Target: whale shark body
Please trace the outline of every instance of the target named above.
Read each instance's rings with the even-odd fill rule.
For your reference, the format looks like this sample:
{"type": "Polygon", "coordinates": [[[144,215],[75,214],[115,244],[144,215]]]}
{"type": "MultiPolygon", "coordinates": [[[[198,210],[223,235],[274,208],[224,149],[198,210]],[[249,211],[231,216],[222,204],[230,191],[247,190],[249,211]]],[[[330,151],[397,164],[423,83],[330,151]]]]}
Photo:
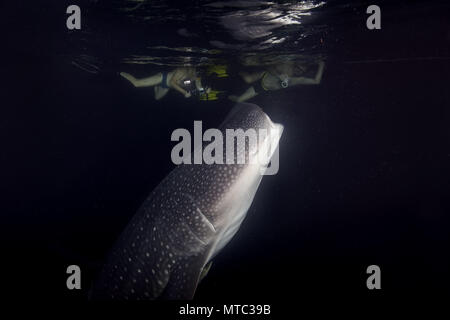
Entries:
{"type": "MultiPolygon", "coordinates": [[[[156,188],[144,202],[118,240],[109,256],[91,293],[93,299],[147,300],[160,299],[176,300],[181,299],[192,299],[203,271],[211,260],[231,239],[239,228],[252,202],[262,177],[260,164],[182,164],[176,167],[156,188]]],[[[242,151],[250,155],[269,151],[271,157],[284,129],[282,125],[274,124],[260,108],[253,104],[238,104],[230,113],[220,129],[266,129],[269,133],[265,139],[259,139],[255,144],[248,143],[242,151]]]]}

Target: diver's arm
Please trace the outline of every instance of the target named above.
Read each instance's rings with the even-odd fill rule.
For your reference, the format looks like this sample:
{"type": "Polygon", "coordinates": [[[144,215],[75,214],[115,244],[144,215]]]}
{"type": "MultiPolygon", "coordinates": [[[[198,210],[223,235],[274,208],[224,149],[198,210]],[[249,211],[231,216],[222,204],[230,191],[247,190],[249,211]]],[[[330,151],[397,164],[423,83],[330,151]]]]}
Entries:
{"type": "Polygon", "coordinates": [[[176,90],[186,97],[190,97],[190,93],[183,88],[179,85],[179,81],[181,81],[186,78],[187,73],[186,68],[178,68],[173,71],[173,75],[169,83],[170,87],[174,88],[176,90]]]}
{"type": "Polygon", "coordinates": [[[229,99],[235,102],[243,102],[248,100],[258,95],[253,86],[252,86],[246,90],[243,94],[239,96],[235,96],[233,95],[229,96],[229,99]]]}
{"type": "Polygon", "coordinates": [[[190,96],[189,92],[188,92],[184,89],[178,85],[177,81],[175,81],[174,76],[170,82],[170,86],[182,94],[183,96],[188,97],[190,96]]]}
{"type": "Polygon", "coordinates": [[[325,63],[321,60],[318,64],[318,68],[316,74],[314,78],[300,77],[291,77],[289,80],[289,84],[292,85],[303,84],[308,85],[306,84],[311,84],[315,85],[316,84],[320,84],[323,74],[325,63]]]}

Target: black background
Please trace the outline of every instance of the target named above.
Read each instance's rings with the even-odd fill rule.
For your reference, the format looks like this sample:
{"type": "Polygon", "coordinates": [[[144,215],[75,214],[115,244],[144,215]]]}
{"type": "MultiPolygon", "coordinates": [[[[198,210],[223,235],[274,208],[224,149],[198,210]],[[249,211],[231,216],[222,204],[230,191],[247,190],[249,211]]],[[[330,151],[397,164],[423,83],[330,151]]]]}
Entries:
{"type": "MultiPolygon", "coordinates": [[[[259,96],[253,101],[264,109],[274,121],[282,123],[285,129],[280,145],[280,172],[264,178],[247,217],[237,235],[215,260],[209,274],[199,286],[195,300],[219,303],[271,303],[285,308],[294,302],[386,298],[444,296],[449,294],[449,175],[450,147],[449,58],[450,29],[443,2],[399,2],[382,9],[382,30],[366,30],[364,6],[359,3],[351,16],[334,14],[325,42],[330,43],[326,70],[321,86],[294,88],[259,96]],[[372,264],[380,265],[382,275],[382,290],[375,292],[366,289],[366,267],[372,264]]],[[[118,76],[111,66],[98,75],[92,75],[71,66],[63,53],[74,45],[65,27],[65,3],[38,5],[19,2],[2,6],[3,44],[0,130],[1,134],[0,171],[2,277],[0,289],[7,300],[83,302],[108,249],[147,195],[172,168],[170,133],[177,128],[192,128],[194,120],[203,120],[205,128],[218,126],[233,105],[225,100],[199,103],[172,93],[160,102],[154,102],[152,90],[136,90],[118,76]],[[79,292],[67,291],[65,268],[70,264],[79,264],[83,271],[83,289],[79,292]]],[[[114,53],[105,53],[110,62],[114,53]]]]}

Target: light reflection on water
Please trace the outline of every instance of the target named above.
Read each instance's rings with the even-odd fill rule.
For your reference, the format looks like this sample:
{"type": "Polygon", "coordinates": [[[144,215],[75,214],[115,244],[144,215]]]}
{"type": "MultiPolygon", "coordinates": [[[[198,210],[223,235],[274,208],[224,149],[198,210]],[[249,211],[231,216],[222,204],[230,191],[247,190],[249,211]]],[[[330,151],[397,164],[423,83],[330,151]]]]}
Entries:
{"type": "Polygon", "coordinates": [[[276,63],[280,60],[305,59],[309,56],[324,53],[322,37],[327,31],[327,25],[317,20],[321,9],[327,5],[324,1],[283,1],[273,2],[253,0],[249,1],[192,1],[183,7],[164,1],[129,0],[92,1],[90,10],[93,23],[82,30],[83,34],[80,41],[83,53],[71,54],[71,63],[86,71],[96,73],[101,69],[105,61],[105,46],[113,46],[114,64],[128,64],[170,66],[201,66],[227,62],[231,59],[243,64],[252,66],[276,63]],[[118,22],[116,29],[122,30],[122,35],[112,31],[102,34],[106,28],[99,23],[95,23],[97,13],[99,21],[103,21],[106,14],[109,21],[118,22]],[[99,50],[98,39],[110,38],[99,50]]]}

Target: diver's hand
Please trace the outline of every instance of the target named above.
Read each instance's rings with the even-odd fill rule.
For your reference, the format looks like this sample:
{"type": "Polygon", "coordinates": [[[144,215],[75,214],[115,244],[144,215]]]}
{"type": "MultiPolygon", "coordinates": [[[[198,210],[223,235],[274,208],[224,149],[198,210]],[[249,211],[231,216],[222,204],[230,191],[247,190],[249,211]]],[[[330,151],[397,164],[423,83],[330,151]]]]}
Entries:
{"type": "Polygon", "coordinates": [[[190,92],[186,92],[184,95],[185,98],[187,98],[191,97],[191,93],[190,92]]]}

